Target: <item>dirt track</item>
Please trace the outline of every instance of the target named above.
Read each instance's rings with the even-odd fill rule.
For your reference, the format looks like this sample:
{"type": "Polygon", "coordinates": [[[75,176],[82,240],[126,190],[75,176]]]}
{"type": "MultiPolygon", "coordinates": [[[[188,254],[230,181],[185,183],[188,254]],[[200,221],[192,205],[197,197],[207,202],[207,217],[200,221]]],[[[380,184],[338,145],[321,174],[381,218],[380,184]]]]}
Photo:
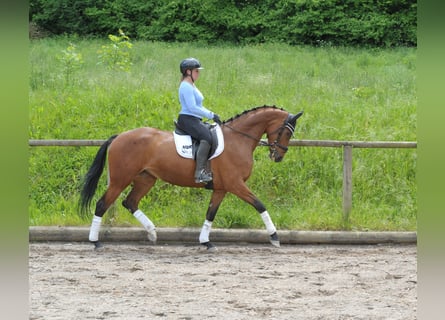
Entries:
{"type": "Polygon", "coordinates": [[[277,249],[267,245],[248,245],[218,244],[218,252],[211,254],[196,245],[150,245],[139,243],[118,244],[109,242],[102,251],[94,251],[89,243],[29,243],[30,319],[260,319],[399,319],[403,320],[416,319],[417,299],[417,250],[415,245],[332,246],[300,245],[287,245],[277,249]]]}

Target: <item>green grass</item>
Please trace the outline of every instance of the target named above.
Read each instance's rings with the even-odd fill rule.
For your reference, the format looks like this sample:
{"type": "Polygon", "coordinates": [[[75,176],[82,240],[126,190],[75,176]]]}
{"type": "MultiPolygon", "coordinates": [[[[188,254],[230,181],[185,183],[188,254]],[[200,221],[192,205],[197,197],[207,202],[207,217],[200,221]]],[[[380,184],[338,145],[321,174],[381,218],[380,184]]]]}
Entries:
{"type": "MultiPolygon", "coordinates": [[[[197,84],[205,97],[205,105],[226,119],[253,107],[266,104],[282,107],[291,112],[306,111],[297,126],[294,139],[386,141],[416,141],[416,48],[377,49],[293,47],[279,44],[242,47],[204,47],[191,44],[177,44],[133,42],[131,72],[112,71],[99,64],[97,52],[107,41],[63,38],[30,41],[29,139],[105,139],[113,134],[137,127],[150,126],[171,131],[179,109],[177,90],[179,83],[179,63],[184,57],[196,56],[205,67],[197,84]],[[83,64],[67,78],[63,72],[65,67],[56,57],[70,44],[75,44],[76,51],[82,55],[83,64]]],[[[278,228],[310,230],[415,230],[417,223],[416,182],[416,149],[353,149],[353,207],[349,221],[344,222],[342,211],[342,150],[334,148],[291,147],[282,163],[270,162],[266,148],[257,148],[254,154],[255,166],[248,184],[266,206],[278,228]]],[[[98,147],[30,147],[29,169],[30,225],[89,225],[91,217],[83,218],[76,213],[81,180],[92,161],[98,147]]],[[[206,190],[182,188],[159,182],[142,201],[140,206],[158,226],[201,226],[211,194],[206,190]]],[[[234,196],[228,194],[220,208],[213,226],[228,228],[263,228],[262,222],[255,210],[234,196]]],[[[105,217],[109,225],[137,225],[137,221],[119,205],[124,193],[105,217]]],[[[106,178],[102,177],[96,198],[105,190],[106,178]]]]}

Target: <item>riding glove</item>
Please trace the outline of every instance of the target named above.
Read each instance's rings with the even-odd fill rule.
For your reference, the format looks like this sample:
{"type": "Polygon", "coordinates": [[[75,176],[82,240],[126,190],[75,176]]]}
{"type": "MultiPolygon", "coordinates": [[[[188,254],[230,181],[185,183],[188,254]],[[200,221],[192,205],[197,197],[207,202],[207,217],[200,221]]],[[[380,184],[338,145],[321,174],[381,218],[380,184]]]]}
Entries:
{"type": "Polygon", "coordinates": [[[214,114],[213,119],[213,121],[217,123],[219,125],[223,124],[222,123],[218,115],[216,114],[214,114]]]}

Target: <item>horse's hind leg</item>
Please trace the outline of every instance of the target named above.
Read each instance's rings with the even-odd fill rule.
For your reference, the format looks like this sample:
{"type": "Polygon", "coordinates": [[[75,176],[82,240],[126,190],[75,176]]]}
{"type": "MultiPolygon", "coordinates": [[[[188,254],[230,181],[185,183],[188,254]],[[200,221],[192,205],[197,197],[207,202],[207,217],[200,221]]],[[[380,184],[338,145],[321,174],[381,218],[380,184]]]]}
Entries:
{"type": "Polygon", "coordinates": [[[125,187],[116,186],[111,183],[107,190],[96,204],[95,212],[90,229],[89,236],[89,241],[93,243],[97,249],[98,248],[101,247],[99,240],[99,233],[103,216],[107,210],[116,199],[125,187]]]}
{"type": "Polygon", "coordinates": [[[146,229],[148,238],[152,242],[156,242],[157,238],[156,229],[153,223],[138,207],[140,201],[148,192],[152,188],[156,181],[155,177],[145,172],[143,172],[134,179],[132,189],[126,198],[122,203],[123,206],[130,211],[133,215],[143,226],[146,229]]]}

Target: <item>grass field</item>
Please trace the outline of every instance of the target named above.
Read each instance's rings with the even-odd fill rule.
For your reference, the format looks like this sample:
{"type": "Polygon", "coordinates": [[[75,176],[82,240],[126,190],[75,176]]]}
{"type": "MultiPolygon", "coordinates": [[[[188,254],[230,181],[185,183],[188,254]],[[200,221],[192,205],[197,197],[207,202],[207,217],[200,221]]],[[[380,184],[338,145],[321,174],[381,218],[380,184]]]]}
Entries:
{"type": "MultiPolygon", "coordinates": [[[[113,134],[137,127],[150,126],[171,131],[179,109],[177,90],[179,83],[179,61],[190,56],[198,58],[205,67],[197,84],[205,97],[205,105],[225,120],[254,106],[275,105],[294,113],[304,109],[293,139],[384,141],[416,141],[416,48],[377,49],[292,47],[278,44],[242,47],[205,47],[186,44],[135,42],[129,52],[132,63],[128,72],[108,68],[98,52],[110,41],[62,37],[30,41],[29,139],[105,139],[113,134]]],[[[344,221],[342,213],[342,150],[333,148],[292,147],[281,164],[270,162],[266,148],[257,148],[254,154],[255,163],[253,173],[247,184],[265,204],[278,228],[309,230],[417,230],[416,178],[416,149],[354,149],[353,154],[353,207],[349,221],[344,221]]],[[[89,225],[91,217],[83,219],[76,212],[81,180],[92,161],[98,147],[30,147],[29,154],[29,225],[89,225]]],[[[210,191],[175,187],[160,181],[141,203],[141,209],[159,226],[201,226],[210,196],[210,191]]],[[[228,195],[221,206],[213,226],[228,228],[263,228],[262,222],[255,210],[234,196],[228,195]]],[[[137,221],[122,208],[119,200],[106,217],[105,223],[112,225],[137,225],[137,221]]],[[[104,191],[106,181],[102,179],[97,195],[104,191]]]]}

